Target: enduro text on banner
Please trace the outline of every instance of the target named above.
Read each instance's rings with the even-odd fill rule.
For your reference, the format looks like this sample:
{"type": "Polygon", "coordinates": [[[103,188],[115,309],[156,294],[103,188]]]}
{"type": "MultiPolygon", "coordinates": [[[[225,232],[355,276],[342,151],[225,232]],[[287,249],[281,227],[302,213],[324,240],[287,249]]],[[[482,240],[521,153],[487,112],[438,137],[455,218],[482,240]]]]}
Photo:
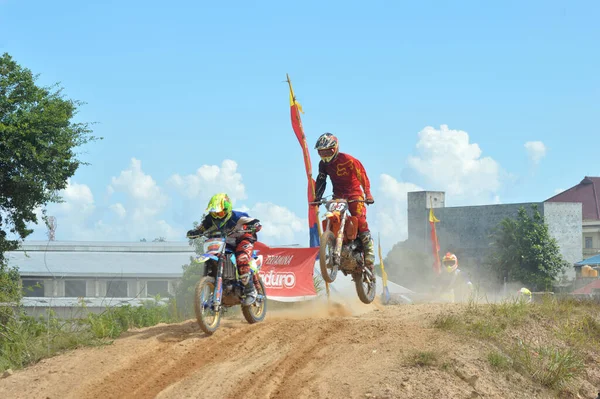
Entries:
{"type": "Polygon", "coordinates": [[[291,302],[307,300],[316,297],[316,292],[313,281],[314,267],[319,248],[271,248],[257,241],[254,249],[261,252],[258,253],[263,256],[263,263],[259,273],[264,283],[268,299],[285,302],[291,302]]]}

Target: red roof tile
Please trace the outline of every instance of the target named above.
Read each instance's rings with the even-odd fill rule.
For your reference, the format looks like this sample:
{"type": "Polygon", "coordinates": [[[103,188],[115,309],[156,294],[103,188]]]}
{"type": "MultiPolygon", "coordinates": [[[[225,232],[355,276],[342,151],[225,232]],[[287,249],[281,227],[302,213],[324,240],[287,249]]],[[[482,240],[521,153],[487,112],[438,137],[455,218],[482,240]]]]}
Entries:
{"type": "Polygon", "coordinates": [[[591,294],[594,289],[600,289],[600,279],[597,279],[589,284],[574,291],[573,294],[591,294]]]}
{"type": "Polygon", "coordinates": [[[600,177],[590,177],[586,176],[579,184],[546,200],[546,202],[578,202],[582,203],[582,218],[585,220],[600,220],[600,177]]]}

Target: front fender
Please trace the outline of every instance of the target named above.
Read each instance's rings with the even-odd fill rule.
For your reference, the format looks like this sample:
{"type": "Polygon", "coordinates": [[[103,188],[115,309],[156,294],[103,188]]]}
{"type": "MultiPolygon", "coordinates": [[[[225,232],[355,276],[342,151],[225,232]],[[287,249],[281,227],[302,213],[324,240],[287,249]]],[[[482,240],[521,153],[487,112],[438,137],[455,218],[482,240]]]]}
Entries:
{"type": "Polygon", "coordinates": [[[219,258],[217,256],[210,254],[201,254],[203,255],[196,256],[195,261],[198,263],[204,263],[209,260],[211,259],[217,261],[218,261],[219,258]]]}

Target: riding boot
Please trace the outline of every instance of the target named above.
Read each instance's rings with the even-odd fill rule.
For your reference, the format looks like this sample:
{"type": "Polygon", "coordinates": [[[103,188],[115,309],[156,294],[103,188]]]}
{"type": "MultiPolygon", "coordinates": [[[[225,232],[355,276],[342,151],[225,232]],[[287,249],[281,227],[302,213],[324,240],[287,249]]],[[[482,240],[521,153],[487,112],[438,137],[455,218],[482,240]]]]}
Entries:
{"type": "Polygon", "coordinates": [[[243,275],[245,276],[241,276],[241,281],[244,286],[244,290],[243,292],[245,297],[242,303],[243,306],[248,306],[253,304],[256,300],[257,296],[257,292],[254,283],[253,279],[248,275],[243,275]]]}
{"type": "Polygon", "coordinates": [[[363,244],[365,262],[365,266],[369,268],[374,273],[374,265],[375,259],[374,248],[374,244],[369,231],[365,232],[361,232],[359,236],[363,244]]]}

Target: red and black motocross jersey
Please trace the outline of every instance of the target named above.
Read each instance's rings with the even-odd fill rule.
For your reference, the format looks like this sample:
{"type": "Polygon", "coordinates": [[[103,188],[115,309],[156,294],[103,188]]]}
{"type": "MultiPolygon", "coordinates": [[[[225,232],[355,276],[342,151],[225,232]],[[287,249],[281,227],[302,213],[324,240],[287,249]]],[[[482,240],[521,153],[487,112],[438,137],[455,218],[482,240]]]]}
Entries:
{"type": "Polygon", "coordinates": [[[363,189],[366,197],[371,197],[370,188],[370,182],[363,166],[359,160],[345,153],[340,153],[333,161],[326,163],[321,160],[319,164],[319,174],[316,181],[316,197],[321,199],[326,187],[326,177],[329,176],[333,186],[333,194],[335,198],[355,199],[363,196],[363,189]]]}

